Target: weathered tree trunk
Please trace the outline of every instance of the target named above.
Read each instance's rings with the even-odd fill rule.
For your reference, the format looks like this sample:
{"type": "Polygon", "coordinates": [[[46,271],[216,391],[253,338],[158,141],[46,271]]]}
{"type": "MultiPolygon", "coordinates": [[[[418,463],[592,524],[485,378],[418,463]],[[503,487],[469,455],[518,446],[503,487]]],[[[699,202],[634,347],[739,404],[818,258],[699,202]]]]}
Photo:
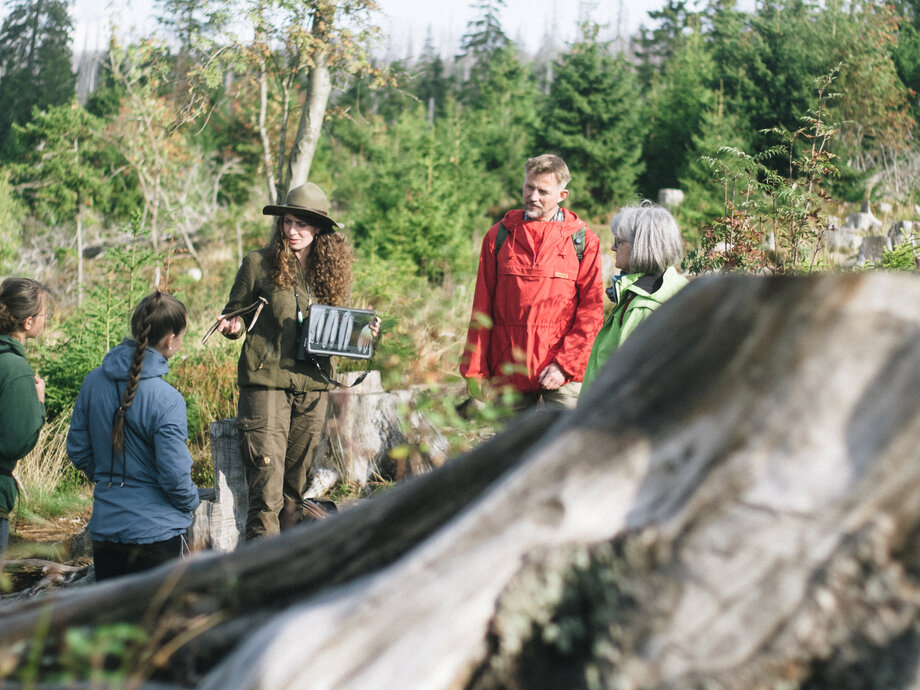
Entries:
{"type": "MultiPolygon", "coordinates": [[[[397,480],[421,474],[443,464],[447,458],[448,444],[444,436],[414,409],[417,403],[414,390],[384,391],[379,371],[371,371],[356,388],[346,387],[329,391],[330,411],[314,464],[314,480],[306,495],[313,497],[322,496],[338,480],[364,489],[374,479],[397,480]],[[400,447],[405,451],[405,458],[393,459],[393,450],[400,447]]],[[[358,379],[362,372],[349,372],[340,378],[347,387],[358,379]]]]}
{"type": "Polygon", "coordinates": [[[316,48],[309,73],[307,93],[301,109],[301,115],[297,133],[289,158],[288,183],[287,190],[295,188],[305,183],[308,179],[313,157],[319,140],[327,103],[332,90],[332,79],[329,66],[328,45],[336,11],[336,4],[331,2],[318,2],[314,10],[312,32],[316,48]]]}
{"type": "MultiPolygon", "coordinates": [[[[267,186],[267,199],[274,203],[281,201],[277,192],[276,181],[273,171],[275,167],[272,157],[272,147],[266,123],[268,107],[268,72],[265,58],[261,57],[258,62],[259,93],[258,129],[262,150],[262,161],[265,173],[267,186]]],[[[257,29],[254,43],[258,45],[264,42],[263,29],[257,29]]]]}
{"type": "Polygon", "coordinates": [[[718,277],[697,280],[653,315],[613,358],[571,414],[530,413],[472,452],[338,516],[220,557],[200,556],[158,571],[6,608],[0,621],[0,647],[13,662],[26,658],[37,629],[50,620],[45,658],[55,652],[64,627],[136,620],[180,648],[156,675],[176,683],[211,688],[558,688],[916,688],[920,643],[920,549],[920,395],[920,281],[875,273],[801,278],[718,277]]]}

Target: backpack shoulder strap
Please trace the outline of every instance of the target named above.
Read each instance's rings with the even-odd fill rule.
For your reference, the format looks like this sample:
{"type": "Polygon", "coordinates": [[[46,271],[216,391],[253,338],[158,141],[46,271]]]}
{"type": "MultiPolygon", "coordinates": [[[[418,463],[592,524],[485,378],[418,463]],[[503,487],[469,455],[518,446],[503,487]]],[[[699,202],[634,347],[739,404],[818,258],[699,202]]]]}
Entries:
{"type": "Polygon", "coordinates": [[[621,305],[618,305],[618,308],[622,307],[621,308],[619,316],[619,324],[622,328],[622,326],[626,311],[633,299],[637,296],[635,292],[629,291],[622,298],[621,305]]]}
{"type": "Polygon", "coordinates": [[[500,250],[502,246],[508,235],[508,230],[503,223],[499,222],[496,238],[495,246],[493,255],[497,257],[500,250]]]}
{"type": "Polygon", "coordinates": [[[584,224],[572,235],[572,239],[576,253],[578,261],[581,262],[583,258],[585,250],[585,238],[586,230],[584,224]]]}
{"type": "MultiPolygon", "coordinates": [[[[575,245],[575,256],[577,256],[579,262],[585,258],[585,226],[583,225],[572,234],[572,244],[575,245]]],[[[505,227],[505,224],[500,222],[498,225],[498,231],[495,235],[495,256],[498,256],[498,251],[502,246],[508,237],[508,228],[505,227]]]]}
{"type": "MultiPolygon", "coordinates": [[[[581,262],[583,258],[585,250],[585,242],[586,226],[582,225],[572,236],[572,240],[578,261],[581,262]]],[[[497,232],[494,251],[496,258],[502,246],[508,235],[508,229],[500,222],[497,232]]]]}

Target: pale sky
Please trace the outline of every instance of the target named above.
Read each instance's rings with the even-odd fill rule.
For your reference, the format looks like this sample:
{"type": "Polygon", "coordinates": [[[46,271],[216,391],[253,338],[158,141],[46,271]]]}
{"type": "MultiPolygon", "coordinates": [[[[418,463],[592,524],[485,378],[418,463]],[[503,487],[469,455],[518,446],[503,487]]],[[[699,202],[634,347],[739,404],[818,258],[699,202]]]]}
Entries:
{"type": "MultiPolygon", "coordinates": [[[[607,27],[602,38],[616,37],[618,26],[624,36],[635,32],[642,23],[649,24],[647,12],[665,5],[665,0],[507,0],[500,16],[503,29],[508,37],[525,45],[528,50],[533,51],[543,44],[545,36],[552,33],[556,44],[561,47],[575,39],[578,27],[583,19],[589,19],[607,27]]],[[[451,52],[455,52],[470,20],[477,18],[478,9],[468,0],[449,0],[445,2],[418,0],[379,0],[384,16],[380,24],[387,39],[387,47],[394,57],[405,57],[410,48],[413,55],[418,55],[423,47],[430,28],[435,46],[451,46],[451,52]]]]}
{"type": "MultiPolygon", "coordinates": [[[[552,32],[560,48],[573,40],[581,18],[586,17],[608,28],[601,34],[603,39],[613,39],[620,32],[625,35],[633,34],[641,24],[650,25],[647,12],[666,6],[667,0],[507,0],[502,15],[502,27],[511,40],[522,41],[531,52],[542,45],[545,34],[552,32]]],[[[376,23],[383,29],[383,41],[380,50],[395,59],[420,54],[430,28],[435,45],[441,47],[443,54],[455,54],[469,21],[477,16],[478,0],[378,0],[381,11],[376,23]]],[[[120,30],[135,35],[150,34],[157,28],[150,16],[151,0],[72,0],[76,29],[73,46],[74,52],[105,47],[108,23],[114,21],[120,30]]]]}

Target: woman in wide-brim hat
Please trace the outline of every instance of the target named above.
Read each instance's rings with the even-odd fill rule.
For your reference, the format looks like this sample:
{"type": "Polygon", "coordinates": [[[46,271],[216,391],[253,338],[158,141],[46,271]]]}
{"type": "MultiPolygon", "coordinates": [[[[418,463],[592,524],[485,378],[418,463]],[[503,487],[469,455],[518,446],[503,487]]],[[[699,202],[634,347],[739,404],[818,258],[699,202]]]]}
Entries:
{"type": "Polygon", "coordinates": [[[263,298],[267,303],[261,311],[221,320],[217,330],[232,340],[247,333],[238,364],[239,402],[237,425],[240,432],[240,447],[249,486],[249,508],[246,531],[246,539],[273,535],[296,524],[328,404],[327,395],[333,371],[329,357],[303,358],[297,351],[299,333],[311,303],[348,306],[352,281],[352,253],[335,220],[330,217],[328,197],[316,184],[308,183],[289,191],[283,204],[264,206],[263,214],[277,217],[269,244],[246,255],[235,279],[223,315],[246,308],[263,298]]]}

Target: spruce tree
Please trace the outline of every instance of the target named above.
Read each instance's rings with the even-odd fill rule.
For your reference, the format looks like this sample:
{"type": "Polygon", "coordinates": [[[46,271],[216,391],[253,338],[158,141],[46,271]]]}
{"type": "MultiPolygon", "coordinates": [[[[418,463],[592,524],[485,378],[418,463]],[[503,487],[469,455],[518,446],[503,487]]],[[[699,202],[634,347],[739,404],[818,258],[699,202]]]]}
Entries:
{"type": "MultiPolygon", "coordinates": [[[[717,7],[711,15],[712,29],[710,34],[714,59],[720,68],[718,76],[725,88],[726,98],[745,110],[742,114],[758,132],[778,125],[794,131],[812,103],[815,79],[829,71],[835,64],[831,57],[836,39],[818,20],[819,12],[801,0],[764,0],[752,15],[736,11],[728,1],[717,7]]],[[[771,139],[767,145],[777,142],[771,139]]]]}
{"type": "Polygon", "coordinates": [[[750,150],[752,132],[748,124],[726,104],[723,92],[715,92],[705,99],[711,104],[702,114],[696,133],[692,135],[684,166],[679,175],[679,185],[685,194],[685,198],[676,211],[684,236],[696,238],[700,237],[706,224],[726,212],[726,190],[719,180],[720,161],[731,155],[726,148],[743,151],[750,150]]]}
{"type": "Polygon", "coordinates": [[[654,74],[676,54],[684,44],[684,38],[688,29],[699,26],[699,14],[688,10],[688,0],[668,0],[667,4],[659,10],[648,11],[649,18],[658,24],[651,30],[644,25],[640,26],[634,49],[639,62],[638,71],[641,83],[645,86],[651,85],[654,74]]]}
{"type": "Polygon", "coordinates": [[[444,63],[434,46],[433,38],[429,27],[422,53],[414,69],[414,93],[427,110],[430,122],[444,115],[447,101],[452,89],[452,79],[448,74],[444,63]]]}
{"type": "Polygon", "coordinates": [[[475,100],[479,94],[479,82],[488,71],[489,64],[498,52],[512,45],[501,26],[499,12],[505,5],[505,0],[480,0],[475,6],[479,12],[477,18],[470,21],[467,26],[467,32],[461,39],[461,52],[457,59],[466,65],[468,73],[462,88],[464,99],[475,100]]]}
{"type": "Polygon", "coordinates": [[[487,206],[501,208],[510,204],[519,205],[524,162],[534,154],[533,149],[540,118],[539,105],[541,98],[529,66],[522,63],[515,47],[510,45],[495,52],[484,77],[479,83],[479,95],[466,112],[470,130],[470,135],[478,161],[477,169],[482,173],[487,206]]]}
{"type": "Polygon", "coordinates": [[[697,31],[687,35],[681,46],[665,65],[661,74],[655,78],[649,97],[648,118],[652,125],[645,143],[643,157],[647,166],[641,185],[643,195],[653,199],[661,187],[675,187],[678,183],[678,178],[686,169],[693,138],[700,133],[702,114],[712,103],[711,85],[715,67],[701,32],[697,31]]]}
{"type": "Polygon", "coordinates": [[[570,185],[572,205],[584,209],[590,214],[607,216],[615,207],[635,197],[637,179],[644,167],[641,158],[645,126],[634,67],[621,55],[611,56],[608,43],[597,41],[598,26],[585,25],[581,39],[557,60],[541,132],[542,150],[560,155],[566,160],[574,178],[570,185]]]}
{"type": "Polygon", "coordinates": [[[911,93],[911,102],[914,118],[920,118],[920,69],[920,29],[915,23],[909,22],[905,19],[898,32],[896,45],[892,49],[892,58],[896,67],[899,78],[911,93]]]}
{"type": "Polygon", "coordinates": [[[65,239],[61,232],[73,225],[76,242],[77,288],[78,299],[82,299],[84,280],[83,250],[85,245],[86,214],[97,206],[104,211],[114,190],[108,179],[108,166],[112,153],[101,134],[103,122],[74,102],[36,112],[32,120],[24,126],[16,126],[25,153],[22,160],[9,165],[14,182],[19,182],[25,189],[24,199],[29,205],[35,219],[42,221],[53,231],[53,238],[48,244],[57,249],[54,243],[65,239]]]}
{"type": "Polygon", "coordinates": [[[14,138],[11,134],[13,124],[25,124],[31,120],[33,107],[43,109],[68,102],[74,96],[76,79],[72,67],[72,53],[71,44],[73,27],[66,0],[7,0],[8,14],[0,28],[0,153],[3,159],[12,160],[18,157],[14,138]]]}

